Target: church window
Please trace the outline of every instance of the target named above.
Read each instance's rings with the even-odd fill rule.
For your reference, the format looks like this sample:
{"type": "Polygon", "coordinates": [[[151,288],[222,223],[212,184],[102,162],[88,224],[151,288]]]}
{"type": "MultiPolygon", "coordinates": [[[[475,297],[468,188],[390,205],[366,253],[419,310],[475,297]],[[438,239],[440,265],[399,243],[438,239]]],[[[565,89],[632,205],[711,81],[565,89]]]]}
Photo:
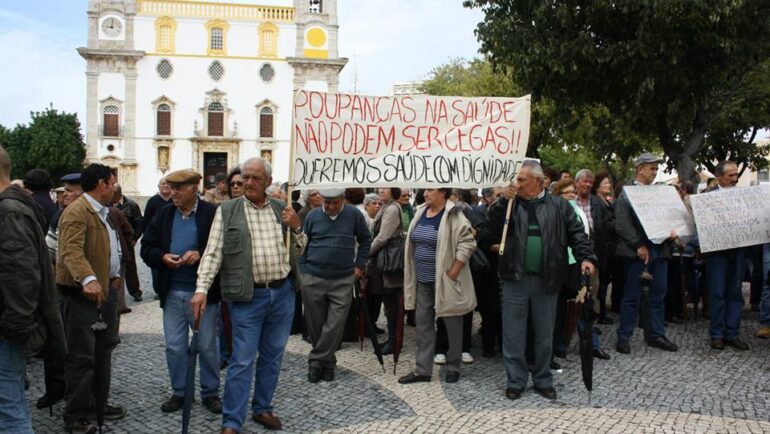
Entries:
{"type": "Polygon", "coordinates": [[[261,57],[276,57],[278,51],[277,47],[278,39],[278,27],[272,23],[264,23],[259,26],[259,53],[261,57]]]}
{"type": "Polygon", "coordinates": [[[157,136],[164,136],[171,135],[171,107],[167,104],[160,104],[157,109],[157,136]]]}
{"type": "Polygon", "coordinates": [[[208,71],[209,75],[213,81],[219,81],[223,76],[225,71],[222,63],[218,61],[215,61],[210,64],[208,71]]]}
{"type": "Polygon", "coordinates": [[[261,67],[259,72],[260,76],[261,79],[265,82],[269,82],[273,79],[275,75],[275,71],[272,65],[266,63],[261,67]]]}
{"type": "Polygon", "coordinates": [[[168,59],[161,59],[158,63],[156,67],[156,71],[163,80],[169,78],[173,71],[173,67],[168,59]]]}
{"type": "Polygon", "coordinates": [[[224,132],[224,107],[221,103],[217,102],[211,102],[208,107],[208,136],[223,136],[224,132]]]}
{"type": "Polygon", "coordinates": [[[210,46],[211,50],[222,50],[224,41],[223,40],[223,33],[224,33],[222,28],[212,28],[211,33],[210,46]]]}
{"type": "Polygon", "coordinates": [[[222,20],[217,19],[209,21],[205,25],[208,33],[207,48],[207,55],[217,56],[226,55],[226,45],[227,32],[229,28],[229,24],[222,20]]]}
{"type": "Polygon", "coordinates": [[[103,136],[110,137],[119,137],[119,110],[117,106],[109,105],[104,107],[103,114],[103,136]]]}
{"type": "Polygon", "coordinates": [[[260,112],[260,138],[273,138],[273,123],[274,119],[273,110],[269,107],[263,107],[260,112]]]}
{"type": "Polygon", "coordinates": [[[159,17],[155,22],[156,36],[156,51],[159,53],[174,53],[175,49],[175,40],[176,22],[172,17],[159,17]]]}

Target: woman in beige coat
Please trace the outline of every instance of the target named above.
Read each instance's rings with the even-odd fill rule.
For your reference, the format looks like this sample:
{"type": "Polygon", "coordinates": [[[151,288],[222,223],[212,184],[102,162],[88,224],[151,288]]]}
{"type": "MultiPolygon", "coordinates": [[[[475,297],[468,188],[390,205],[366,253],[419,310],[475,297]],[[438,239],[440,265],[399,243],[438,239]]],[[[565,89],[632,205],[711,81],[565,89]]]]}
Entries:
{"type": "Polygon", "coordinates": [[[424,192],[425,204],[418,208],[410,225],[405,246],[404,289],[405,309],[415,309],[416,331],[416,365],[414,371],[398,380],[402,384],[430,381],[433,367],[433,356],[436,338],[435,317],[443,318],[447,330],[449,345],[446,364],[446,381],[451,384],[458,380],[461,361],[463,315],[473,310],[477,303],[470,269],[468,264],[476,246],[470,223],[459,209],[448,199],[452,189],[429,189],[424,192]]]}

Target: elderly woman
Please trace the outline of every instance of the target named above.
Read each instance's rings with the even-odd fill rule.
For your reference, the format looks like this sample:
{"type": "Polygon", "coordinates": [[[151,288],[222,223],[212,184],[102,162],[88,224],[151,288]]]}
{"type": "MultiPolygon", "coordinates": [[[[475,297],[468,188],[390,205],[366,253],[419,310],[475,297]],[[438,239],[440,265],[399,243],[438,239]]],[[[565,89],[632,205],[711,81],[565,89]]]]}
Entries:
{"type": "Polygon", "coordinates": [[[372,226],[373,238],[369,253],[370,261],[368,285],[369,295],[368,300],[371,317],[378,318],[380,313],[380,306],[384,304],[388,327],[388,341],[382,348],[382,354],[392,354],[395,343],[395,326],[397,309],[403,285],[403,272],[385,273],[376,266],[376,258],[379,251],[387,246],[390,240],[395,237],[401,237],[403,233],[401,208],[398,202],[402,191],[398,188],[380,188],[378,191],[381,203],[381,207],[374,219],[372,226]]]}
{"type": "MultiPolygon", "coordinates": [[[[572,179],[562,179],[551,186],[551,194],[560,196],[570,203],[584,228],[586,234],[590,239],[590,226],[586,224],[587,220],[587,216],[578,205],[576,201],[577,197],[576,182],[572,179]]],[[[581,277],[579,265],[575,259],[571,249],[568,247],[569,273],[565,288],[560,295],[560,299],[563,295],[565,299],[574,297],[581,285],[581,277]]],[[[600,342],[596,333],[593,334],[593,352],[595,358],[606,360],[610,359],[609,355],[601,349],[600,342]]],[[[554,341],[554,346],[567,344],[559,336],[555,336],[554,341]]],[[[598,288],[593,288],[592,296],[596,305],[596,292],[598,288]]],[[[563,324],[555,329],[556,333],[560,333],[564,329],[563,324]]],[[[591,324],[583,324],[582,319],[579,324],[581,331],[584,326],[594,326],[591,324]]],[[[560,347],[558,352],[562,352],[560,347]]]]}
{"type": "Polygon", "coordinates": [[[227,176],[226,183],[227,181],[228,194],[231,199],[235,199],[243,196],[244,192],[244,184],[243,180],[241,176],[241,171],[239,166],[237,166],[231,170],[227,176]]]}
{"type": "Polygon", "coordinates": [[[446,383],[453,383],[459,380],[463,331],[463,316],[474,309],[477,303],[471,273],[468,263],[476,247],[470,223],[457,206],[447,200],[451,195],[452,189],[427,189],[424,193],[425,203],[417,209],[409,228],[405,246],[404,295],[406,309],[415,309],[416,329],[416,354],[414,371],[398,380],[402,384],[430,381],[433,367],[433,354],[436,340],[435,317],[443,318],[447,331],[449,345],[446,356],[446,383]]]}

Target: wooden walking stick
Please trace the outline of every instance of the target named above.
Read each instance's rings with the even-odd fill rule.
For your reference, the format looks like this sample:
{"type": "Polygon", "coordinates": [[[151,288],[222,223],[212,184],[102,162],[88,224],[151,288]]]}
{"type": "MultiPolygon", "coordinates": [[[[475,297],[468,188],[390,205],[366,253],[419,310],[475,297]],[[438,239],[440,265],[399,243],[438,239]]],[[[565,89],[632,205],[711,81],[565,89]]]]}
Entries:
{"type": "MultiPolygon", "coordinates": [[[[294,188],[295,144],[296,99],[298,93],[295,89],[292,101],[292,117],[290,141],[290,155],[289,178],[287,188],[287,203],[290,207],[294,188]]],[[[290,254],[292,229],[287,226],[286,233],[286,249],[285,258],[288,263],[290,260],[290,254]]]]}
{"type": "Polygon", "coordinates": [[[505,216],[501,242],[500,243],[498,253],[501,256],[503,256],[506,243],[507,236],[508,230],[512,209],[516,199],[515,195],[514,197],[509,200],[508,203],[505,216]]]}

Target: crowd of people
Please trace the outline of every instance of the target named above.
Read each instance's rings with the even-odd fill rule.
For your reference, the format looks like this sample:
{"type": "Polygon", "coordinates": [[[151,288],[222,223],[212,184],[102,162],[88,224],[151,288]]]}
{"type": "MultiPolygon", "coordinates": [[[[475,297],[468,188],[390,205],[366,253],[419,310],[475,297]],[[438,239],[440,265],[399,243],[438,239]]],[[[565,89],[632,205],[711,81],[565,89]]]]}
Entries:
{"type": "MultiPolygon", "coordinates": [[[[606,326],[618,321],[614,350],[628,355],[641,308],[647,312],[644,343],[664,351],[679,350],[666,336],[666,323],[680,323],[692,306],[710,320],[710,348],[749,350],[739,333],[743,302],[742,283],[749,274],[752,307],[760,311],[759,338],[770,338],[770,289],[766,281],[770,260],[769,245],[699,254],[697,238],[683,242],[674,231],[662,244],[650,242],[623,188],[605,173],[554,171],[525,160],[511,186],[473,189],[331,188],[288,192],[288,184],[273,182],[271,164],[260,158],[248,159],[229,173],[216,175],[214,186],[204,193],[198,189],[203,176],[190,168],[166,174],[143,211],[123,193],[109,167],[92,163],[81,172],[62,177],[54,202],[48,173],[37,168],[26,175],[20,187],[10,182],[11,160],[0,146],[0,426],[15,433],[33,433],[24,388],[27,357],[43,355],[46,393],[36,403],[42,409],[65,399],[64,426],[69,433],[95,433],[94,416],[97,404],[104,403],[106,420],[125,418],[127,409],[110,401],[110,356],[119,342],[120,316],[132,312],[125,304],[125,294],[142,301],[134,248],[152,272],[152,286],[162,309],[166,359],[171,393],[158,407],[167,414],[181,409],[192,385],[187,383],[188,345],[191,330],[197,331],[200,401],[209,412],[222,415],[222,434],[243,433],[252,385],[251,420],[268,429],[282,429],[272,404],[289,335],[300,332],[309,343],[307,382],[335,381],[336,352],[351,321],[357,323],[354,300],[366,300],[360,310],[376,321],[384,312],[384,341],[378,342],[381,355],[400,350],[401,311],[406,310],[406,324],[415,327],[414,364],[397,382],[407,384],[432,381],[435,365],[443,365],[445,383],[459,382],[462,364],[474,362],[471,350],[474,311],[479,313],[482,357],[502,357],[506,374],[505,397],[515,401],[532,380],[535,392],[547,399],[557,399],[552,373],[570,345],[567,305],[585,282],[590,282],[596,322],[606,326]],[[106,324],[101,333],[106,376],[95,378],[95,323],[106,324]],[[649,285],[649,299],[641,300],[644,285],[649,285]],[[221,369],[226,369],[224,388],[220,383],[221,369]]],[[[653,184],[661,159],[644,153],[634,161],[635,173],[629,184],[644,186],[653,184]]],[[[737,165],[727,160],[717,165],[714,184],[702,193],[735,187],[738,177],[737,165]]],[[[683,181],[676,187],[687,207],[696,187],[683,181]]],[[[594,339],[593,356],[604,361],[613,357],[594,339]]],[[[588,321],[579,321],[578,328],[595,327],[588,321]]]]}

